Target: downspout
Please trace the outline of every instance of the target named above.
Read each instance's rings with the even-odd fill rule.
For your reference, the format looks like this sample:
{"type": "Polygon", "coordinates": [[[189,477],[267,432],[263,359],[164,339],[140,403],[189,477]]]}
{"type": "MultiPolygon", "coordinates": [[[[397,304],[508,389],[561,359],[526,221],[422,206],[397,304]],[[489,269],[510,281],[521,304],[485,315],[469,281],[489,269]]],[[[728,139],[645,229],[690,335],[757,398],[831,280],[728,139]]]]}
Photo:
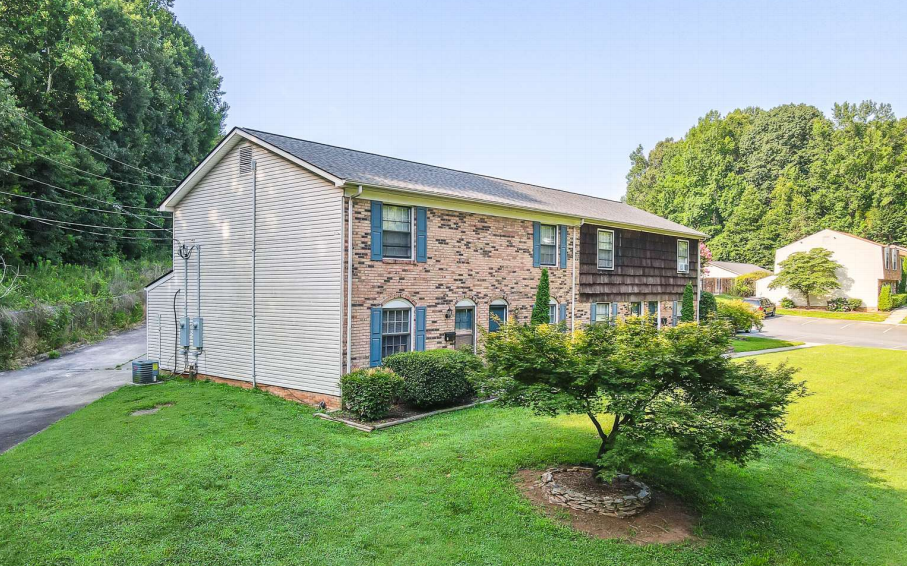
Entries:
{"type": "Polygon", "coordinates": [[[698,323],[700,320],[700,313],[701,289],[701,278],[702,268],[701,263],[700,244],[700,240],[696,240],[697,244],[697,294],[696,303],[694,306],[696,314],[696,322],[698,323]]]}
{"type": "Polygon", "coordinates": [[[256,360],[256,231],[257,225],[256,221],[257,209],[257,164],[256,160],[251,160],[252,186],[252,223],[251,246],[251,344],[252,351],[251,354],[251,369],[252,387],[257,389],[256,360]]]}
{"type": "Polygon", "coordinates": [[[358,185],[358,190],[356,194],[348,197],[348,209],[347,220],[348,228],[347,279],[346,283],[347,297],[347,310],[346,355],[346,371],[348,374],[351,370],[351,358],[352,304],[352,282],[353,260],[353,200],[361,195],[363,191],[362,185],[358,185]]]}
{"type": "Polygon", "coordinates": [[[571,331],[575,331],[575,316],[576,294],[577,262],[578,262],[577,252],[577,235],[584,223],[584,219],[581,219],[579,226],[575,227],[573,235],[572,251],[573,257],[572,283],[571,306],[571,331]]]}

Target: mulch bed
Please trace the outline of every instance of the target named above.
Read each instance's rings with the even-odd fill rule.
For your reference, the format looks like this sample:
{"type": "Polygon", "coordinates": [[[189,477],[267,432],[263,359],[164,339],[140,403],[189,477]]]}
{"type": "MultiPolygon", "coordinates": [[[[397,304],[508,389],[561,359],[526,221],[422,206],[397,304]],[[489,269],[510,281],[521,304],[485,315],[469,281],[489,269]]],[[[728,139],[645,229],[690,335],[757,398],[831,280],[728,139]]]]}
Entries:
{"type": "Polygon", "coordinates": [[[357,429],[371,432],[371,431],[409,422],[437,414],[459,410],[494,401],[494,399],[480,398],[474,396],[463,399],[454,407],[427,409],[419,409],[400,404],[393,405],[385,418],[367,421],[350,412],[343,410],[316,413],[315,416],[323,419],[337,421],[357,429]]]}
{"type": "MultiPolygon", "coordinates": [[[[674,496],[658,490],[654,490],[652,501],[648,508],[640,514],[626,518],[620,518],[568,508],[549,502],[545,491],[539,484],[539,477],[546,470],[520,470],[515,477],[516,484],[522,494],[551,519],[596,538],[621,540],[633,544],[668,544],[688,541],[696,542],[701,540],[694,533],[700,518],[674,496]]],[[[574,475],[570,477],[559,476],[558,480],[564,483],[570,482],[570,488],[579,491],[589,490],[588,495],[616,495],[612,486],[595,482],[590,474],[586,480],[574,475]]]]}

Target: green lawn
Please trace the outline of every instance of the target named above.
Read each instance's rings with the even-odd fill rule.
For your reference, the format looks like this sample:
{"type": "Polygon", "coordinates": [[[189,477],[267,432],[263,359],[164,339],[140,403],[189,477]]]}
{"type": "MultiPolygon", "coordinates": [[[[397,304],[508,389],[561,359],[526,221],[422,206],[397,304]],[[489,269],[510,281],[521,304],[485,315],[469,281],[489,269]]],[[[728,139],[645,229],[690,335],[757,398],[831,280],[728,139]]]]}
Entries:
{"type": "Polygon", "coordinates": [[[789,309],[777,308],[777,314],[781,315],[811,317],[816,318],[835,319],[852,320],[874,322],[879,322],[883,321],[887,318],[889,313],[881,312],[836,312],[821,310],[789,309]]]}
{"type": "Polygon", "coordinates": [[[738,335],[732,341],[733,350],[737,353],[796,346],[804,344],[803,342],[790,341],[761,337],[747,337],[738,335]]]}
{"type": "Polygon", "coordinates": [[[597,446],[595,434],[585,418],[540,418],[520,410],[489,406],[441,415],[371,435],[312,417],[312,409],[261,393],[210,383],[174,382],[142,388],[125,387],[56,424],[0,457],[0,564],[468,564],[775,565],[858,564],[907,564],[907,369],[907,353],[842,347],[818,347],[758,357],[761,363],[789,362],[809,369],[801,374],[814,394],[800,401],[791,412],[792,443],[765,451],[764,458],[743,469],[723,464],[710,474],[671,462],[651,482],[676,492],[702,513],[702,543],[646,547],[591,539],[541,515],[519,495],[511,479],[517,469],[590,460],[597,446]],[[153,416],[130,417],[130,411],[172,402],[153,416]]]}

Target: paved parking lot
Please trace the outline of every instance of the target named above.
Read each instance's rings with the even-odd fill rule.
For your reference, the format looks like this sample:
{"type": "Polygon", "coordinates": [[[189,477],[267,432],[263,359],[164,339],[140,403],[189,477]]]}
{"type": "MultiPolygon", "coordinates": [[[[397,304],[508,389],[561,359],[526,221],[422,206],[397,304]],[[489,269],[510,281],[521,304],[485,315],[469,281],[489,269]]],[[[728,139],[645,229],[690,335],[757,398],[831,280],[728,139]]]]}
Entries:
{"type": "Polygon", "coordinates": [[[764,330],[756,335],[776,338],[816,343],[894,349],[907,351],[907,325],[897,325],[841,320],[778,315],[764,320],[764,330]]]}

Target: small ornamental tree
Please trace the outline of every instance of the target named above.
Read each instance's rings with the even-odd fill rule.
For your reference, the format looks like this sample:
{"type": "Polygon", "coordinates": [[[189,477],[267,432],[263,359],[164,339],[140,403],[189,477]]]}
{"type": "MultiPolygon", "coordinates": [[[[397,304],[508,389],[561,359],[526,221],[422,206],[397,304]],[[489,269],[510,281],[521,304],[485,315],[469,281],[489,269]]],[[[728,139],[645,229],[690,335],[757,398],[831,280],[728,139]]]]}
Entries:
{"type": "Polygon", "coordinates": [[[898,294],[902,294],[907,293],[907,268],[906,270],[902,264],[902,271],[900,280],[897,285],[898,285],[897,292],[898,294]]]}
{"type": "Polygon", "coordinates": [[[702,320],[709,320],[717,315],[717,302],[713,294],[708,292],[701,292],[699,307],[700,309],[700,316],[702,320]]]}
{"type": "Polygon", "coordinates": [[[681,322],[691,322],[695,321],[695,298],[693,287],[691,283],[688,283],[685,288],[684,291],[681,308],[681,314],[680,318],[681,322]]]}
{"type": "Polygon", "coordinates": [[[550,301],[549,278],[548,270],[543,268],[541,272],[540,280],[537,289],[536,297],[531,316],[531,325],[548,324],[550,321],[550,307],[549,305],[550,301]]]}
{"type": "Polygon", "coordinates": [[[684,324],[659,331],[643,318],[632,317],[612,325],[598,323],[572,333],[562,333],[547,325],[504,324],[498,332],[487,335],[485,344],[490,386],[504,404],[524,406],[541,415],[584,414],[590,419],[601,441],[597,454],[595,472],[598,479],[608,479],[623,471],[633,471],[652,442],[669,440],[679,454],[709,465],[723,459],[742,464],[757,456],[760,447],[781,442],[788,405],[805,392],[805,384],[793,381],[795,370],[783,364],[776,366],[760,365],[751,360],[741,364],[725,358],[732,330],[722,320],[708,325],[684,324]]]}
{"type": "Polygon", "coordinates": [[[807,252],[797,252],[792,254],[786,259],[778,263],[781,269],[777,276],[769,285],[770,289],[785,287],[798,291],[806,298],[807,307],[810,307],[810,295],[820,297],[841,286],[836,275],[836,270],[842,266],[831,258],[832,251],[822,248],[814,248],[807,252]]]}
{"type": "Polygon", "coordinates": [[[706,268],[711,261],[713,257],[709,247],[705,243],[704,241],[700,240],[699,243],[699,264],[700,274],[704,276],[706,268]]]}
{"type": "Polygon", "coordinates": [[[892,310],[893,305],[890,285],[883,285],[879,294],[877,307],[879,311],[888,311],[892,310]]]}

